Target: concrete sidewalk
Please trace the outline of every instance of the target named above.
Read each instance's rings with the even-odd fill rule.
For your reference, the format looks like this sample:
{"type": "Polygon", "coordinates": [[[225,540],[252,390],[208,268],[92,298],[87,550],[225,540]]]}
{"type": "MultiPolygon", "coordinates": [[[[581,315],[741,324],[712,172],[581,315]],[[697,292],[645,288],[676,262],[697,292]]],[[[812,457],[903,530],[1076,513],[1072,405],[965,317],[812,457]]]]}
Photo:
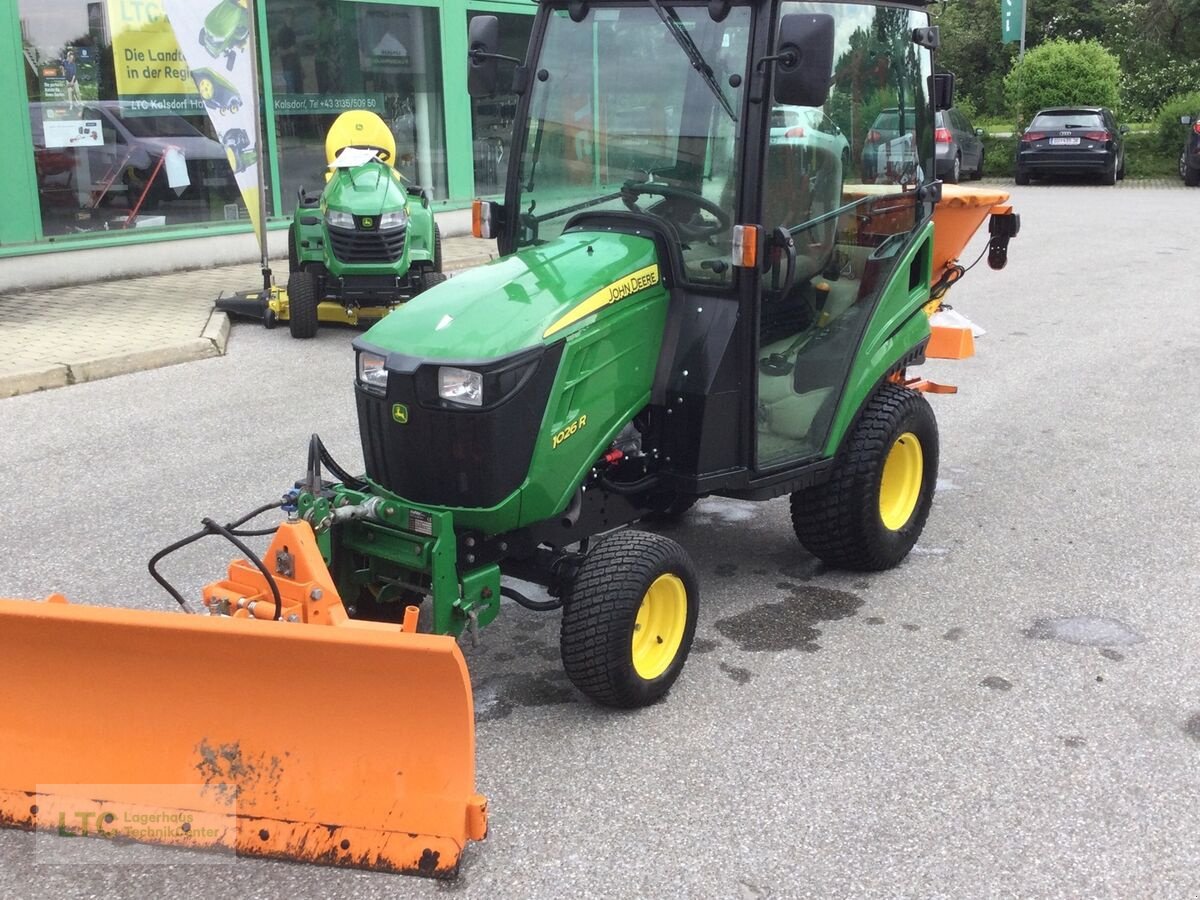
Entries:
{"type": "MultiPolygon", "coordinates": [[[[28,292],[0,294],[0,398],[224,354],[230,327],[226,314],[212,309],[216,297],[262,286],[258,264],[240,264],[28,292]]],[[[443,240],[443,267],[448,273],[483,263],[496,256],[496,242],[456,236],[443,240]]],[[[286,260],[272,260],[277,283],[286,281],[286,260]]],[[[284,327],[280,339],[290,340],[284,327]]]]}

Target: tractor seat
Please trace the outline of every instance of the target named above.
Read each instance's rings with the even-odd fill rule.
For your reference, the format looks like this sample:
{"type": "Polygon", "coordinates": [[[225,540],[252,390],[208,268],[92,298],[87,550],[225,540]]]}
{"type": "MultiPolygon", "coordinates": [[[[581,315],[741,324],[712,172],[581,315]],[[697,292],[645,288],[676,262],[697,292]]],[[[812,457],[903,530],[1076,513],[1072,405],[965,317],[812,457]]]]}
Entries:
{"type": "Polygon", "coordinates": [[[396,151],[395,139],[387,125],[376,113],[363,110],[350,110],[339,115],[327,133],[325,147],[327,165],[332,165],[341,151],[348,148],[374,149],[378,151],[379,158],[389,166],[394,167],[396,151]]]}

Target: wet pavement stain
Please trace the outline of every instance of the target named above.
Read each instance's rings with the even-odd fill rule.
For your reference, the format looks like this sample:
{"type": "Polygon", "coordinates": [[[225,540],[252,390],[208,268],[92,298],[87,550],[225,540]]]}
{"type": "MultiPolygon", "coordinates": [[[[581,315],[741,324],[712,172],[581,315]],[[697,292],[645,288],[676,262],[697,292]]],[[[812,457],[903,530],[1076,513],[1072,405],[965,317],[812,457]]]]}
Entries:
{"type": "Polygon", "coordinates": [[[498,662],[509,662],[516,658],[514,653],[507,652],[499,652],[493,655],[493,659],[498,662]]]}
{"type": "Polygon", "coordinates": [[[795,554],[787,553],[785,554],[776,554],[775,558],[779,564],[777,573],[783,577],[803,582],[811,581],[815,577],[824,573],[827,568],[817,559],[812,557],[796,559],[795,554]]]}
{"type": "Polygon", "coordinates": [[[1144,637],[1126,624],[1116,619],[1088,616],[1073,616],[1041,619],[1036,620],[1023,634],[1030,639],[1053,640],[1080,646],[1100,647],[1129,646],[1143,641],[1144,637]]]}
{"type": "Polygon", "coordinates": [[[1004,678],[999,676],[986,676],[980,683],[981,685],[997,691],[1009,691],[1014,686],[1011,682],[1004,678]]]}
{"type": "Polygon", "coordinates": [[[732,681],[742,685],[746,684],[751,680],[753,673],[748,669],[741,667],[733,666],[723,662],[718,665],[722,672],[726,673],[732,681]]]}
{"type": "Polygon", "coordinates": [[[920,630],[920,626],[916,624],[910,623],[903,623],[901,627],[905,630],[909,632],[915,632],[920,630]]]}
{"type": "Polygon", "coordinates": [[[719,642],[711,639],[703,638],[698,638],[693,641],[690,651],[691,653],[702,654],[708,653],[720,646],[719,642]]]}
{"type": "Polygon", "coordinates": [[[738,568],[736,564],[730,563],[721,563],[716,566],[714,571],[717,576],[724,577],[731,577],[736,575],[738,568]]]}
{"type": "Polygon", "coordinates": [[[946,641],[959,641],[965,634],[965,629],[959,626],[955,626],[947,630],[942,636],[946,641]]]}
{"type": "Polygon", "coordinates": [[[859,580],[852,583],[852,587],[858,590],[868,590],[870,587],[870,582],[865,580],[859,580]]]}
{"type": "Polygon", "coordinates": [[[718,631],[735,642],[743,651],[772,651],[795,650],[814,652],[820,648],[816,641],[822,632],[814,626],[820,622],[840,620],[855,615],[863,602],[857,595],[839,590],[788,584],[782,586],[792,592],[792,597],[779,602],[761,604],[735,616],[719,620],[714,624],[718,631]]]}
{"type": "Polygon", "coordinates": [[[872,616],[873,617],[868,617],[864,620],[866,624],[871,625],[881,625],[886,624],[886,620],[882,617],[872,616]]]}
{"type": "Polygon", "coordinates": [[[1183,732],[1196,741],[1200,743],[1200,712],[1196,712],[1183,724],[1183,732]]]}
{"type": "Polygon", "coordinates": [[[552,662],[560,659],[561,654],[559,648],[551,646],[542,646],[537,650],[537,654],[541,659],[552,662]]]}
{"type": "Polygon", "coordinates": [[[1099,654],[1103,657],[1113,661],[1119,662],[1124,660],[1124,654],[1112,649],[1107,648],[1099,650],[1099,654]]]}
{"type": "Polygon", "coordinates": [[[1078,748],[1086,745],[1086,739],[1079,736],[1062,736],[1062,743],[1069,748],[1078,748]]]}
{"type": "Polygon", "coordinates": [[[477,722],[491,722],[506,718],[517,708],[567,704],[577,702],[577,695],[562,671],[553,670],[540,675],[528,674],[508,675],[484,679],[475,689],[475,709],[477,722]]]}

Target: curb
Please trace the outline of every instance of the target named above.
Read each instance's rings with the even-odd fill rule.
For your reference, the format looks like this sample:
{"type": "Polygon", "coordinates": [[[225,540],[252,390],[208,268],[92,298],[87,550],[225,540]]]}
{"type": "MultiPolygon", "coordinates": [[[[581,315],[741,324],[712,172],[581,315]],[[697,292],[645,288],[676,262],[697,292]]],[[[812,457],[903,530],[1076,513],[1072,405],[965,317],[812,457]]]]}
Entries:
{"type": "Polygon", "coordinates": [[[45,368],[24,371],[6,375],[0,375],[0,399],[38,391],[67,386],[70,382],[68,366],[62,365],[53,365],[45,368]]]}

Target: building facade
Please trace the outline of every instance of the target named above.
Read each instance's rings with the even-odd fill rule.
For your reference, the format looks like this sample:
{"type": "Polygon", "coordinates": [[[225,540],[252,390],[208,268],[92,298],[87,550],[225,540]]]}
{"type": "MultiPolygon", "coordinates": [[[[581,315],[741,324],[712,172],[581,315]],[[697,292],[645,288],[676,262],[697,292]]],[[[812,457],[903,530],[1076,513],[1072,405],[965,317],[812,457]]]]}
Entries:
{"type": "Polygon", "coordinates": [[[471,100],[466,87],[467,21],[476,12],[499,15],[504,53],[523,58],[536,6],[531,0],[195,0],[211,5],[200,39],[213,60],[206,79],[196,78],[179,51],[159,0],[14,0],[0,16],[0,106],[0,151],[9,162],[9,207],[0,220],[0,258],[250,231],[250,222],[233,177],[240,149],[218,142],[206,109],[221,109],[222,73],[232,54],[246,49],[250,15],[257,33],[269,229],[286,228],[301,188],[318,192],[325,179],[324,137],[335,116],[348,109],[373,109],[387,122],[397,140],[397,170],[408,180],[429,190],[437,210],[462,209],[474,197],[501,193],[516,99],[514,94],[471,100]]]}

